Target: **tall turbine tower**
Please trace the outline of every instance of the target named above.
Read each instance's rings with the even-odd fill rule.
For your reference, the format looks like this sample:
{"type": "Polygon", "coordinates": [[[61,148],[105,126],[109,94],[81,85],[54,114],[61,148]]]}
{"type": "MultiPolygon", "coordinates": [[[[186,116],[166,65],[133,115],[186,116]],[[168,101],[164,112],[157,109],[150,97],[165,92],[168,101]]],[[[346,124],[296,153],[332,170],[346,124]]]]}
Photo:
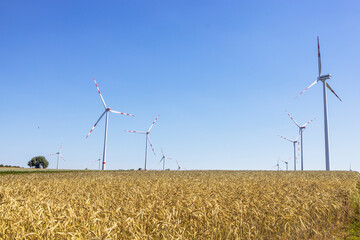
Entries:
{"type": "Polygon", "coordinates": [[[164,155],[163,149],[161,147],[162,157],[159,163],[163,162],[163,172],[165,169],[165,162],[166,160],[170,160],[173,158],[164,155]]]}
{"type": "Polygon", "coordinates": [[[281,160],[282,162],[286,164],[286,171],[288,171],[288,161],[281,160]]]}
{"type": "Polygon", "coordinates": [[[177,160],[176,161],[178,167],[177,170],[180,170],[181,168],[177,160]]]}
{"type": "Polygon", "coordinates": [[[293,117],[288,113],[287,113],[290,118],[296,125],[299,129],[299,133],[301,140],[301,169],[303,172],[303,130],[305,130],[306,126],[307,125],[316,119],[314,117],[314,119],[309,121],[303,125],[301,126],[297,123],[293,117]]]}
{"type": "Polygon", "coordinates": [[[48,156],[58,155],[57,156],[57,169],[59,169],[59,158],[63,159],[64,162],[65,160],[61,154],[61,152],[63,144],[61,144],[59,151],[57,153],[49,154],[48,156]]]}
{"type": "Polygon", "coordinates": [[[99,94],[105,110],[101,115],[90,131],[87,135],[86,138],[88,138],[88,137],[101,119],[106,113],[105,127],[104,146],[103,151],[103,155],[102,170],[106,170],[106,150],[107,142],[108,120],[108,116],[109,112],[115,113],[117,114],[121,114],[134,117],[134,115],[121,112],[115,111],[110,108],[108,108],[102,96],[96,81],[95,78],[93,78],[94,82],[99,94]]]}
{"type": "Polygon", "coordinates": [[[330,74],[321,75],[321,58],[320,54],[319,37],[317,37],[318,55],[318,78],[308,87],[297,96],[297,97],[304,93],[307,90],[318,82],[321,81],[323,84],[323,91],[324,111],[324,122],[325,142],[325,159],[326,171],[330,171],[330,157],[329,136],[328,115],[327,110],[328,112],[327,103],[327,94],[326,87],[341,101],[342,101],[326,81],[328,79],[332,78],[332,75],[330,74]]]}
{"type": "Polygon", "coordinates": [[[283,136],[279,135],[278,136],[292,143],[293,144],[294,152],[294,171],[296,171],[296,144],[300,145],[299,144],[299,143],[298,139],[300,135],[294,140],[291,140],[283,136]]]}
{"type": "Polygon", "coordinates": [[[277,171],[281,171],[280,170],[279,160],[278,160],[276,165],[273,166],[276,167],[277,167],[277,171]]]}
{"type": "Polygon", "coordinates": [[[146,135],[146,139],[145,154],[145,161],[144,170],[148,169],[147,168],[147,145],[148,141],[154,154],[156,156],[155,150],[154,149],[151,143],[149,136],[151,130],[157,120],[159,116],[160,115],[158,115],[151,125],[149,129],[146,132],[142,131],[135,131],[125,130],[123,131],[128,132],[135,133],[144,134],[146,135]]]}
{"type": "Polygon", "coordinates": [[[101,168],[101,152],[100,155],[98,159],[92,162],[99,162],[99,165],[98,170],[102,169],[101,168]]]}

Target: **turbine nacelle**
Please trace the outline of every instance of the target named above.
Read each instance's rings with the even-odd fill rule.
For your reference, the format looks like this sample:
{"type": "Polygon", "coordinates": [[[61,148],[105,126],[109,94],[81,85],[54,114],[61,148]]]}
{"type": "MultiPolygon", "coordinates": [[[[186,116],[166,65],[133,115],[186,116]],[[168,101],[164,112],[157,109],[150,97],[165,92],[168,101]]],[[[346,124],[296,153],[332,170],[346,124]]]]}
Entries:
{"type": "Polygon", "coordinates": [[[325,74],[327,75],[322,75],[317,78],[317,81],[322,81],[332,78],[332,75],[330,74],[325,74]]]}

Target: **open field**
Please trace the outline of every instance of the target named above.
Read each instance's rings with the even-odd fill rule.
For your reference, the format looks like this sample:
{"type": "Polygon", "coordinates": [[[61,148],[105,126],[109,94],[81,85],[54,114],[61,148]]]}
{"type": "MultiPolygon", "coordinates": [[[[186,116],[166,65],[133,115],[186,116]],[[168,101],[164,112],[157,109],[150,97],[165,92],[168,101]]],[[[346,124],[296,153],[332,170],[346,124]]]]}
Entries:
{"type": "MultiPolygon", "coordinates": [[[[46,169],[38,168],[40,169],[32,168],[16,168],[10,167],[12,168],[5,167],[1,167],[0,170],[0,175],[14,174],[18,174],[37,173],[56,173],[63,172],[61,173],[68,172],[79,172],[79,170],[72,170],[54,169],[46,169]]],[[[82,171],[81,169],[80,171],[82,171]]]]}
{"type": "Polygon", "coordinates": [[[259,239],[343,239],[353,211],[351,207],[352,197],[357,191],[356,185],[360,178],[359,172],[312,172],[220,171],[167,171],[163,172],[115,171],[104,172],[96,171],[19,174],[0,175],[0,238],[7,239],[25,238],[30,239],[107,239],[259,239]]]}
{"type": "Polygon", "coordinates": [[[0,169],[0,173],[4,172],[13,171],[17,172],[18,171],[30,172],[34,172],[51,171],[64,171],[62,170],[50,169],[46,169],[38,168],[40,169],[32,168],[26,168],[10,167],[1,167],[0,169]]]}

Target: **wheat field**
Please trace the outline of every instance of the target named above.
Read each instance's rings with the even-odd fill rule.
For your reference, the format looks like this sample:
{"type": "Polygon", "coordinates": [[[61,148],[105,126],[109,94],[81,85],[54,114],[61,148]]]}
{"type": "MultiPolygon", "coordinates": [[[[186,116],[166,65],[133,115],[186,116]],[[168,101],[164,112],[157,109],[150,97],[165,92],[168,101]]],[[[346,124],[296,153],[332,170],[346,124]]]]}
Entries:
{"type": "Polygon", "coordinates": [[[0,175],[0,239],[7,239],[343,239],[345,227],[351,214],[351,197],[356,190],[356,185],[360,178],[359,173],[353,172],[280,172],[258,171],[107,171],[78,171],[80,172],[38,173],[10,175],[0,175]]]}

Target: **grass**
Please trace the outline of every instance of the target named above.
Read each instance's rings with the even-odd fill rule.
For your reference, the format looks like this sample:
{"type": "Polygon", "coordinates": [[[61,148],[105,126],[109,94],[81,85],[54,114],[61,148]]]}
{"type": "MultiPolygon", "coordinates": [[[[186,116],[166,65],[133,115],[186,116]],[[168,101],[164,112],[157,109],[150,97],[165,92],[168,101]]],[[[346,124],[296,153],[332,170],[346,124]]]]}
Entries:
{"type": "Polygon", "coordinates": [[[120,239],[343,239],[350,236],[351,228],[347,233],[349,223],[354,219],[353,209],[354,199],[358,191],[356,185],[360,180],[359,174],[355,172],[306,172],[224,171],[104,171],[58,172],[54,174],[39,174],[47,171],[29,174],[0,175],[0,239],[120,239]]]}

